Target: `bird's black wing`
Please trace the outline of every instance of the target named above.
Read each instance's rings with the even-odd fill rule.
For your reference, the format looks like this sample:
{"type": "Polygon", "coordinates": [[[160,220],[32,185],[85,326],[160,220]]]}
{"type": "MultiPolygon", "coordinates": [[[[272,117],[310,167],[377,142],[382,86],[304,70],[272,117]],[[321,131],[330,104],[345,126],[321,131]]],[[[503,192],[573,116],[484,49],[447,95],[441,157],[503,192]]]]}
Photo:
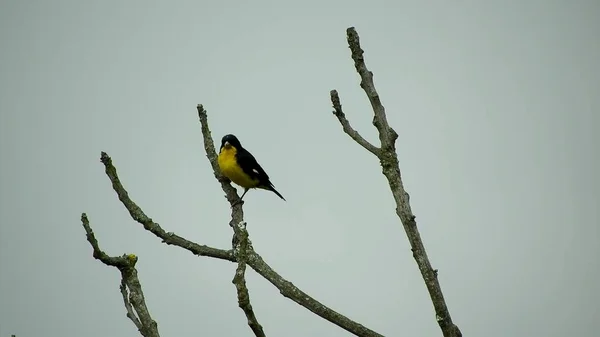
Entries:
{"type": "Polygon", "coordinates": [[[260,184],[270,185],[269,177],[262,167],[258,163],[252,154],[246,150],[242,148],[237,151],[236,157],[238,164],[246,174],[247,174],[251,177],[258,179],[260,184]]]}
{"type": "Polygon", "coordinates": [[[270,181],[269,177],[253,156],[246,149],[240,148],[237,152],[236,157],[238,165],[242,168],[243,171],[251,177],[257,179],[258,183],[256,187],[261,188],[272,191],[278,196],[285,201],[285,198],[276,190],[274,186],[270,181]]]}

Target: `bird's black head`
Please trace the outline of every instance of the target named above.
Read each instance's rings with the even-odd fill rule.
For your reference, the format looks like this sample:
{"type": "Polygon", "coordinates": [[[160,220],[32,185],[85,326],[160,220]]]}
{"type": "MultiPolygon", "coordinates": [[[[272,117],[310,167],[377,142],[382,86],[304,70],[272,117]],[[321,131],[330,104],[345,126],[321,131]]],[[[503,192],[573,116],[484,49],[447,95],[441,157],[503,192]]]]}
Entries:
{"type": "Polygon", "coordinates": [[[232,134],[227,134],[222,138],[221,145],[221,149],[226,146],[232,146],[237,149],[241,149],[241,145],[237,137],[232,134]]]}

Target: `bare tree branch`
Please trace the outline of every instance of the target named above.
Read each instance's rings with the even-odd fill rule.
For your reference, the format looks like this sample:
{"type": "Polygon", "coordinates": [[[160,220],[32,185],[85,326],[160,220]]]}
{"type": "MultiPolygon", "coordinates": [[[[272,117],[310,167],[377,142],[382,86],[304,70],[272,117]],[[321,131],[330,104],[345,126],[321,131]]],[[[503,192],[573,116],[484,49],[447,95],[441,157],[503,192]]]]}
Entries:
{"type": "MultiPolygon", "coordinates": [[[[396,212],[402,223],[411,245],[412,251],[429,293],[436,313],[436,319],[445,337],[459,337],[463,335],[458,327],[453,323],[439,284],[436,271],[432,267],[419,233],[416,222],[409,203],[409,195],[405,190],[402,180],[395,145],[398,135],[388,124],[385,109],[381,102],[373,81],[373,74],[366,66],[358,35],[353,26],[347,30],[347,39],[355,67],[361,78],[361,86],[365,92],[371,104],[374,113],[373,124],[378,130],[381,147],[378,157],[384,174],[387,179],[396,204],[396,212]]],[[[346,133],[360,145],[366,147],[358,140],[357,131],[351,132],[344,126],[344,121],[338,117],[346,133]]],[[[331,96],[334,109],[340,106],[339,99],[333,90],[331,96]]]]}
{"type": "Polygon", "coordinates": [[[230,183],[228,179],[222,175],[219,168],[217,159],[218,155],[215,149],[214,143],[208,123],[206,111],[200,103],[197,107],[198,114],[201,126],[201,131],[203,135],[203,143],[206,155],[213,170],[213,173],[215,177],[220,183],[223,190],[226,194],[226,197],[232,207],[232,210],[230,226],[233,227],[237,224],[243,221],[243,200],[239,198],[237,191],[230,183]]]}
{"type": "Polygon", "coordinates": [[[248,248],[252,249],[246,228],[246,222],[242,222],[235,225],[237,228],[238,238],[239,238],[237,246],[235,250],[238,261],[238,266],[232,282],[235,285],[238,296],[238,305],[244,312],[248,320],[248,324],[254,333],[256,337],[266,337],[262,327],[259,323],[256,317],[249,298],[249,292],[246,285],[245,277],[247,254],[248,248]]]}
{"type": "MultiPolygon", "coordinates": [[[[247,264],[260,275],[280,290],[281,294],[321,317],[358,336],[368,337],[381,335],[346,317],[329,308],[310,296],[282,277],[270,267],[250,245],[247,252],[247,264]]],[[[120,181],[119,177],[110,157],[102,151],[102,162],[105,166],[105,171],[122,203],[129,212],[134,220],[143,225],[145,229],[162,239],[164,243],[180,247],[189,251],[196,255],[216,258],[233,262],[238,262],[233,252],[200,245],[172,233],[167,233],[161,226],[146,215],[137,204],[130,199],[127,192],[120,181]]],[[[228,199],[232,204],[232,220],[230,224],[236,231],[235,220],[243,221],[242,203],[236,203],[237,192],[229,183],[221,180],[221,184],[226,186],[225,191],[228,199]]],[[[218,160],[214,147],[209,148],[207,155],[210,160],[218,160]]],[[[207,123],[206,112],[199,104],[198,109],[201,121],[207,123]]],[[[205,143],[212,143],[212,139],[208,140],[205,138],[210,137],[210,133],[203,134],[205,143]]],[[[204,129],[209,130],[207,125],[204,129]]],[[[219,173],[214,175],[218,177],[219,173]]]]}
{"type": "Polygon", "coordinates": [[[355,64],[355,67],[361,78],[361,86],[365,92],[370,102],[374,112],[373,125],[380,131],[379,136],[382,147],[391,147],[399,135],[390,127],[387,121],[385,110],[382,104],[373,82],[373,73],[367,69],[363,55],[364,52],[361,48],[358,34],[353,26],[347,29],[347,38],[352,58],[355,64]]]}
{"type": "Polygon", "coordinates": [[[232,250],[224,250],[198,244],[188,240],[171,232],[167,232],[157,223],[147,216],[139,206],[129,197],[128,193],[120,181],[116,169],[112,164],[112,160],[106,152],[101,152],[101,160],[105,167],[105,171],[111,182],[113,189],[117,194],[120,200],[128,211],[133,219],[145,227],[144,228],[162,239],[163,243],[180,247],[185,249],[199,256],[206,256],[235,262],[232,250]]]}
{"type": "Polygon", "coordinates": [[[82,213],[81,218],[82,224],[86,232],[87,239],[93,249],[93,257],[108,266],[116,267],[121,273],[122,278],[120,287],[127,313],[127,317],[130,318],[140,332],[145,337],[160,337],[158,330],[157,324],[152,318],[146,305],[141,285],[138,278],[135,266],[138,260],[137,256],[132,254],[115,257],[109,256],[101,250],[90,225],[86,214],[82,213]]]}
{"type": "MultiPolygon", "coordinates": [[[[286,280],[271,268],[254,249],[250,246],[247,251],[248,257],[247,264],[251,266],[255,271],[266,279],[277,288],[284,297],[288,298],[309,310],[319,316],[358,336],[383,336],[346,317],[329,308],[302,291],[290,282],[286,280]]],[[[197,107],[203,135],[205,151],[213,169],[215,177],[219,180],[228,200],[232,206],[232,218],[230,225],[237,231],[235,224],[244,222],[242,204],[238,200],[237,191],[231,185],[229,181],[220,178],[220,172],[217,161],[217,155],[211,135],[206,111],[200,103],[197,107]]],[[[239,235],[235,232],[233,241],[235,246],[237,240],[239,240],[239,235]]]]}
{"type": "MultiPolygon", "coordinates": [[[[217,155],[209,127],[206,112],[201,104],[197,108],[203,136],[205,153],[213,169],[214,175],[221,185],[231,206],[231,218],[230,225],[233,229],[232,249],[225,250],[197,244],[171,232],[167,232],[143,212],[141,208],[131,199],[120,181],[111,159],[106,153],[102,152],[101,159],[113,188],[133,219],[168,245],[173,245],[185,249],[198,256],[205,256],[239,263],[232,281],[238,293],[238,304],[245,314],[249,325],[256,336],[265,336],[251,305],[245,279],[246,264],[248,265],[277,288],[284,297],[288,298],[321,317],[357,336],[383,336],[375,332],[327,307],[302,291],[271,268],[254,249],[249,239],[243,212],[243,202],[228,179],[221,175],[217,161],[217,155]]],[[[379,133],[380,147],[373,145],[352,128],[343,111],[339,96],[335,89],[330,92],[335,115],[342,126],[344,132],[365,149],[374,154],[379,159],[396,203],[396,212],[402,222],[412,248],[413,254],[428,289],[436,312],[436,318],[445,337],[462,337],[460,330],[452,321],[437,278],[437,271],[432,268],[424,248],[409,202],[409,196],[403,186],[395,145],[398,135],[389,125],[385,111],[373,82],[373,73],[367,69],[357,33],[351,26],[347,31],[348,42],[355,67],[361,78],[361,86],[369,99],[374,113],[373,122],[379,133]]],[[[135,267],[138,258],[132,254],[119,257],[111,257],[101,251],[90,227],[87,217],[83,212],[82,221],[88,240],[94,251],[94,257],[107,265],[117,267],[122,273],[121,292],[128,316],[145,337],[159,336],[156,322],[152,319],[148,311],[135,267]]]]}
{"type": "Polygon", "coordinates": [[[379,158],[381,150],[369,142],[360,135],[357,131],[353,129],[346,117],[342,109],[339,96],[337,90],[330,90],[330,97],[333,104],[334,109],[333,114],[337,117],[339,121],[342,126],[344,132],[348,135],[360,145],[372,153],[379,158]]]}

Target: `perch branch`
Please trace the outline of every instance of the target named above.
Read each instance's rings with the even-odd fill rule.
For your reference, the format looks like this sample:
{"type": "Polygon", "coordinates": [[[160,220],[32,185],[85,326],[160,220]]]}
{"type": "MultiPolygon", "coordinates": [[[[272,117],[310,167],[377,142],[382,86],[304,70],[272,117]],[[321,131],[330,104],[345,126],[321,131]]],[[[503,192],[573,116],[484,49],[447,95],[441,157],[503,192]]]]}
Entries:
{"type": "MultiPolygon", "coordinates": [[[[260,275],[266,279],[278,289],[282,295],[292,300],[321,317],[358,336],[377,336],[383,336],[346,317],[329,308],[302,291],[277,273],[249,246],[247,264],[260,275]]],[[[159,238],[165,243],[185,249],[196,255],[216,258],[233,262],[237,262],[233,250],[226,251],[197,244],[172,233],[168,233],[158,224],[148,217],[134,201],[129,198],[128,193],[120,181],[119,177],[110,157],[102,151],[101,160],[105,167],[105,171],[112,184],[113,189],[117,194],[121,202],[129,212],[133,219],[142,224],[144,228],[159,238]]],[[[222,189],[228,194],[227,199],[231,202],[236,200],[229,193],[238,194],[229,182],[220,181],[222,185],[231,187],[222,189]]],[[[232,218],[243,220],[243,212],[239,203],[232,207],[232,218]]],[[[206,111],[199,104],[198,109],[201,121],[207,123],[206,111]]],[[[209,148],[207,155],[209,159],[216,161],[217,156],[214,147],[209,148]]],[[[204,133],[205,144],[209,142],[206,137],[210,137],[210,133],[204,133]]],[[[236,230],[235,222],[231,222],[232,227],[236,230]]],[[[208,123],[204,129],[209,130],[208,123]]]]}
{"type": "Polygon", "coordinates": [[[221,174],[218,164],[217,158],[217,154],[212,136],[208,124],[206,111],[204,109],[202,105],[198,105],[197,108],[203,136],[203,143],[206,155],[213,170],[213,173],[215,177],[220,183],[223,190],[226,194],[226,197],[232,207],[231,221],[230,225],[232,228],[243,220],[243,200],[239,198],[237,191],[230,183],[228,179],[221,174]]]}
{"type": "Polygon", "coordinates": [[[246,285],[245,277],[247,254],[248,249],[252,249],[245,222],[243,222],[236,224],[238,235],[237,246],[235,250],[238,262],[238,266],[232,282],[235,285],[238,297],[238,304],[245,314],[249,325],[256,337],[266,337],[262,327],[256,317],[250,301],[248,289],[246,285]]]}
{"type": "Polygon", "coordinates": [[[203,142],[206,155],[212,168],[215,178],[219,181],[229,203],[231,207],[231,220],[229,224],[233,228],[232,246],[238,265],[236,272],[232,281],[236,288],[238,299],[238,304],[245,314],[249,326],[253,332],[258,337],[265,336],[263,329],[257,319],[251,304],[248,290],[245,279],[245,274],[248,256],[248,252],[253,252],[253,248],[249,241],[248,234],[244,220],[243,205],[243,200],[240,199],[235,188],[231,185],[230,181],[222,175],[218,165],[217,155],[209,126],[206,112],[200,104],[197,107],[203,138],[203,142]]]}
{"type": "MultiPolygon", "coordinates": [[[[302,291],[290,282],[286,280],[273,270],[250,245],[247,250],[247,264],[260,275],[266,279],[277,288],[284,297],[288,298],[321,317],[357,336],[381,336],[381,335],[346,317],[329,308],[302,291]]],[[[197,107],[202,132],[204,140],[204,147],[208,158],[214,171],[214,174],[221,184],[228,200],[232,206],[232,219],[230,223],[234,230],[234,247],[240,236],[236,224],[243,222],[243,216],[242,203],[237,202],[237,191],[231,186],[230,182],[220,178],[220,172],[217,161],[217,155],[211,135],[206,111],[200,103],[197,107]]]]}
{"type": "MultiPolygon", "coordinates": [[[[361,48],[358,34],[353,26],[347,29],[347,39],[356,70],[361,78],[360,84],[371,104],[374,113],[373,124],[378,131],[381,147],[378,157],[382,167],[382,171],[387,180],[396,203],[396,212],[404,228],[411,246],[412,252],[430,295],[436,314],[436,319],[445,337],[459,337],[463,335],[458,327],[453,323],[442,292],[437,276],[437,271],[432,268],[419,232],[409,202],[409,196],[403,185],[395,145],[398,135],[389,125],[384,107],[375,88],[372,72],[368,70],[363,56],[364,52],[361,48]]],[[[349,132],[344,125],[344,121],[336,114],[346,133],[359,144],[364,147],[357,136],[358,132],[349,132]]],[[[335,109],[341,105],[334,89],[331,95],[332,103],[335,109]]]]}
{"type": "Polygon", "coordinates": [[[138,258],[132,254],[114,257],[109,256],[101,250],[90,225],[86,214],[82,212],[81,221],[85,230],[87,239],[93,249],[93,257],[108,266],[116,267],[121,273],[122,278],[120,288],[121,292],[127,312],[127,317],[134,323],[141,334],[145,337],[160,337],[158,330],[157,324],[152,318],[146,305],[142,289],[135,266],[138,258]]]}

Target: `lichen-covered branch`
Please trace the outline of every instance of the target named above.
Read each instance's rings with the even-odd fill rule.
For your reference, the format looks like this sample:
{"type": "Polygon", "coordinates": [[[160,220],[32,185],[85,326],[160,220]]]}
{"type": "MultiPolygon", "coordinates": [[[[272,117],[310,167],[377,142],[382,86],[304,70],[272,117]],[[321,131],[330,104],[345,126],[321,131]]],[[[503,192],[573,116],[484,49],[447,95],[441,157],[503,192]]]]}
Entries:
{"type": "Polygon", "coordinates": [[[380,161],[384,175],[387,179],[396,204],[396,212],[402,223],[410,243],[413,254],[428,290],[436,313],[436,319],[445,337],[459,337],[463,335],[458,327],[453,323],[439,284],[436,271],[432,267],[426,252],[413,214],[409,202],[409,196],[403,185],[395,145],[398,135],[389,125],[384,107],[376,90],[373,80],[373,74],[366,66],[358,34],[353,26],[347,29],[347,40],[356,69],[361,78],[361,86],[370,101],[373,111],[373,124],[378,131],[381,146],[377,154],[365,146],[364,140],[355,130],[348,128],[349,124],[345,118],[341,119],[341,105],[335,89],[331,93],[331,97],[334,108],[334,113],[342,125],[345,132],[359,144],[377,156],[380,161]]]}
{"type": "Polygon", "coordinates": [[[256,337],[266,337],[262,327],[258,321],[250,302],[249,293],[246,284],[245,277],[247,254],[248,248],[252,249],[245,222],[242,222],[236,225],[237,245],[234,250],[238,261],[238,266],[236,269],[235,275],[232,281],[236,288],[238,299],[238,304],[245,314],[249,325],[256,337]]]}
{"type": "Polygon", "coordinates": [[[145,337],[160,337],[157,324],[152,318],[146,305],[142,289],[135,266],[138,258],[132,254],[114,257],[108,255],[100,249],[98,242],[91,228],[87,216],[84,212],[81,216],[81,221],[85,231],[87,239],[93,250],[93,257],[100,261],[106,265],[116,267],[121,273],[122,278],[120,288],[121,292],[127,312],[127,317],[134,323],[141,334],[145,337]]]}

